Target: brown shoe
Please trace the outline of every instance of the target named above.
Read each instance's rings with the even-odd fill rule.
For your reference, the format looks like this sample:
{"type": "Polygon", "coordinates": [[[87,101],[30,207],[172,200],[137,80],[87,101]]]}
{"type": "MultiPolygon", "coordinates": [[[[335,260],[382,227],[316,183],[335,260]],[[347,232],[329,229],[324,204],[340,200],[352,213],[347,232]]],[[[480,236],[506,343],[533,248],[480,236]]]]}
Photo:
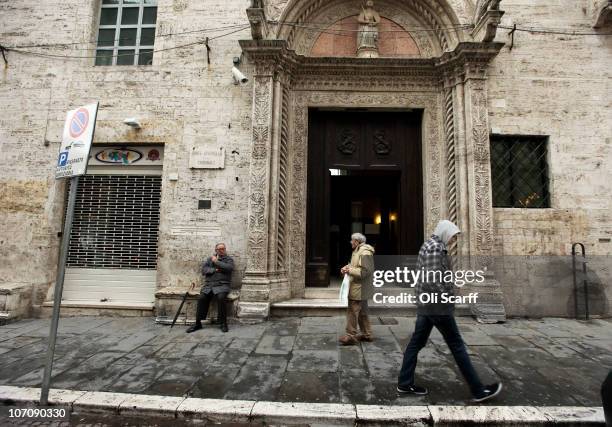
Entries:
{"type": "Polygon", "coordinates": [[[358,341],[354,338],[348,335],[345,335],[339,338],[339,340],[340,344],[345,346],[354,345],[358,343],[358,341]]]}
{"type": "Polygon", "coordinates": [[[357,336],[358,341],[371,342],[373,341],[373,337],[372,336],[368,336],[360,334],[360,335],[357,336]]]}

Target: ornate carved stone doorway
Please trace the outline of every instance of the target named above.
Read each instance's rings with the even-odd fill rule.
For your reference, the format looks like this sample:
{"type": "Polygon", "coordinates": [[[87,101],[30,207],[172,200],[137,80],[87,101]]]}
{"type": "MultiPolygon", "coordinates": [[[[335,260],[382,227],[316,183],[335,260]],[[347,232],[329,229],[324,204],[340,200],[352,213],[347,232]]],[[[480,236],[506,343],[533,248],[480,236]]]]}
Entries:
{"type": "MultiPolygon", "coordinates": [[[[411,3],[411,13],[396,16],[413,17],[419,13],[440,29],[434,43],[422,35],[419,49],[429,46],[428,57],[369,58],[304,56],[291,49],[303,50],[315,42],[316,37],[304,42],[308,36],[281,25],[275,36],[267,27],[264,8],[248,9],[255,39],[240,41],[243,52],[253,66],[253,141],[251,155],[247,263],[239,305],[239,316],[266,318],[272,302],[303,296],[305,283],[306,177],[309,107],[418,109],[423,111],[422,132],[423,182],[427,190],[423,197],[425,234],[430,233],[439,219],[448,218],[458,223],[465,236],[457,249],[460,254],[470,256],[473,264],[486,269],[492,242],[492,234],[486,82],[486,66],[502,46],[484,38],[478,41],[461,41],[466,35],[456,30],[445,32],[430,11],[423,9],[417,1],[411,3]]],[[[472,309],[485,321],[502,319],[504,315],[499,284],[492,277],[482,286],[480,303],[472,309]]],[[[301,8],[307,3],[322,5],[320,0],[292,3],[295,8],[288,7],[285,18],[298,20],[292,13],[317,14],[317,9],[301,8]]],[[[349,12],[341,10],[349,2],[335,1],[326,6],[338,8],[337,17],[350,16],[349,12]]],[[[501,16],[485,8],[480,21],[501,16]]],[[[385,5],[398,8],[398,3],[389,1],[385,5]]]]}

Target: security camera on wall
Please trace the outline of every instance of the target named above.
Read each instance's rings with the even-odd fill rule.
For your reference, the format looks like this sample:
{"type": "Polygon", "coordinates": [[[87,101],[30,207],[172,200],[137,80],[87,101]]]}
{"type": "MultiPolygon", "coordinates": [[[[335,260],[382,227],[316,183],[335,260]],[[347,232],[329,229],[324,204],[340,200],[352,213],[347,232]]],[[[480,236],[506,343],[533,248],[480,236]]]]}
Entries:
{"type": "Polygon", "coordinates": [[[244,84],[248,82],[248,78],[237,68],[234,65],[232,68],[232,75],[234,80],[234,84],[238,85],[239,84],[244,84]]]}

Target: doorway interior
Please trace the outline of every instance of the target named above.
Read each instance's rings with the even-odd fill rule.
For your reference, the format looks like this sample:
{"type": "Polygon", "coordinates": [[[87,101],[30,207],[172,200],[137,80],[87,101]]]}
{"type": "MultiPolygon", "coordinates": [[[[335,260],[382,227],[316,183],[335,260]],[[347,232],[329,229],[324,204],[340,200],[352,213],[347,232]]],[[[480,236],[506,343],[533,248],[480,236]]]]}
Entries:
{"type": "Polygon", "coordinates": [[[308,185],[306,286],[319,287],[333,286],[341,282],[340,267],[349,262],[351,253],[350,238],[352,233],[359,232],[365,235],[368,243],[375,247],[377,255],[412,255],[417,253],[423,237],[423,201],[421,154],[421,130],[422,111],[406,111],[371,109],[329,110],[309,109],[308,185]]]}

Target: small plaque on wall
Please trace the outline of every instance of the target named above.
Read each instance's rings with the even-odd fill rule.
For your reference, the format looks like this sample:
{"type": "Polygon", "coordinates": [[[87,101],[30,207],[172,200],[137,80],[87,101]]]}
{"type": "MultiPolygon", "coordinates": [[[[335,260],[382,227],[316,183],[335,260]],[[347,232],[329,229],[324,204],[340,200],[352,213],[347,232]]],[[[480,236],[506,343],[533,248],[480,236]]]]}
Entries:
{"type": "Polygon", "coordinates": [[[190,154],[189,167],[193,169],[223,169],[225,161],[225,147],[198,146],[194,146],[190,154]]]}

